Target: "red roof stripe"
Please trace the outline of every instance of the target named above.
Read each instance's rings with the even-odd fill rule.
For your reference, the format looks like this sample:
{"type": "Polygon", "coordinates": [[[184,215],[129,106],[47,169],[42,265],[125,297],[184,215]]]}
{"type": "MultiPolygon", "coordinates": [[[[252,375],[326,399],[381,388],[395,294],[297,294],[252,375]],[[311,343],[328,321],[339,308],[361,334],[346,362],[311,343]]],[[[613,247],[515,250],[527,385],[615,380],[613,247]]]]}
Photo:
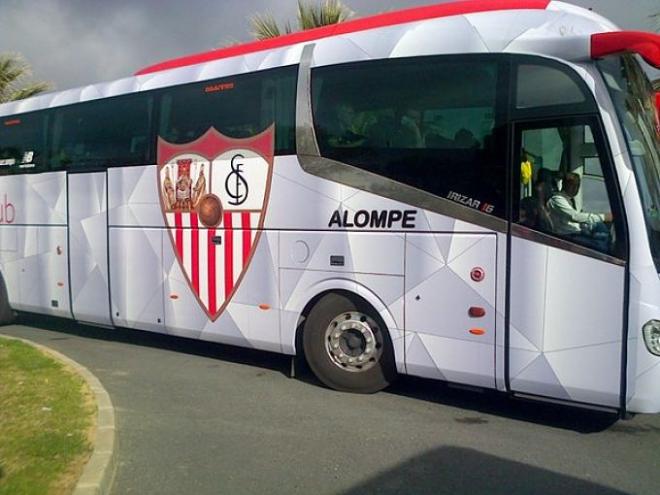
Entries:
{"type": "Polygon", "coordinates": [[[304,31],[297,32],[261,41],[256,41],[169,60],[142,69],[135,74],[142,75],[226,58],[308,42],[332,36],[430,19],[466,14],[491,11],[524,9],[531,10],[545,10],[551,0],[464,0],[461,1],[414,8],[386,13],[304,31]]]}
{"type": "Polygon", "coordinates": [[[591,56],[594,60],[608,55],[626,52],[636,53],[642,56],[646,62],[655,67],[660,69],[660,35],[651,33],[632,31],[624,31],[620,32],[616,32],[598,33],[591,36],[591,56]]]}

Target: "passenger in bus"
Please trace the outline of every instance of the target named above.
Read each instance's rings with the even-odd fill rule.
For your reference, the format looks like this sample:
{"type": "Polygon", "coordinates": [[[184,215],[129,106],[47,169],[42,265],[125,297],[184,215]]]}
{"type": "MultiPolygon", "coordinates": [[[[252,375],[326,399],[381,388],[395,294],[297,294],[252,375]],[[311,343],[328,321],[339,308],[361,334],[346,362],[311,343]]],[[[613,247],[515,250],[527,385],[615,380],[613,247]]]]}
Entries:
{"type": "Polygon", "coordinates": [[[544,202],[546,202],[553,194],[559,190],[557,172],[542,167],[538,169],[536,176],[535,187],[537,194],[544,196],[544,202]]]}
{"type": "Polygon", "coordinates": [[[437,114],[432,121],[426,123],[424,138],[425,147],[431,149],[450,149],[454,147],[454,143],[453,139],[449,137],[449,133],[445,130],[445,126],[443,117],[437,114]]]}
{"type": "Polygon", "coordinates": [[[543,231],[549,232],[553,232],[554,230],[552,217],[547,204],[552,195],[557,192],[555,175],[551,170],[544,168],[540,168],[537,172],[536,180],[533,185],[532,196],[536,202],[536,206],[538,210],[538,214],[536,227],[543,231]]]}
{"type": "Polygon", "coordinates": [[[369,147],[376,148],[388,148],[392,147],[392,140],[397,128],[396,120],[393,112],[388,111],[380,114],[375,118],[371,125],[366,128],[366,132],[367,138],[366,143],[369,147]]]}
{"type": "Polygon", "coordinates": [[[327,136],[328,144],[333,147],[357,147],[362,145],[365,141],[367,137],[356,131],[356,112],[351,104],[343,102],[335,106],[334,118],[329,119],[328,124],[324,129],[324,132],[327,136]]]}
{"type": "Polygon", "coordinates": [[[604,224],[613,222],[612,213],[592,213],[580,211],[576,208],[575,198],[579,191],[581,183],[581,177],[575,173],[569,173],[563,178],[561,191],[555,192],[550,198],[547,203],[548,208],[552,222],[552,231],[560,236],[573,239],[577,242],[602,251],[607,251],[610,237],[609,230],[604,224]]]}
{"type": "Polygon", "coordinates": [[[421,129],[422,124],[421,111],[414,108],[408,108],[402,112],[398,127],[392,138],[392,146],[398,148],[420,148],[424,147],[424,142],[421,129]]]}
{"type": "Polygon", "coordinates": [[[520,192],[521,198],[519,212],[519,223],[528,227],[545,231],[552,231],[552,224],[547,206],[547,202],[551,197],[554,190],[552,186],[552,172],[544,168],[539,168],[535,175],[535,169],[537,158],[527,150],[523,148],[521,154],[520,187],[520,192]]]}
{"type": "Polygon", "coordinates": [[[528,196],[521,199],[520,206],[519,223],[527,227],[536,228],[539,226],[539,205],[537,199],[532,196],[528,196]]]}
{"type": "Polygon", "coordinates": [[[477,148],[481,145],[474,135],[470,130],[464,128],[460,128],[456,133],[454,137],[454,146],[459,149],[466,149],[477,148]]]}

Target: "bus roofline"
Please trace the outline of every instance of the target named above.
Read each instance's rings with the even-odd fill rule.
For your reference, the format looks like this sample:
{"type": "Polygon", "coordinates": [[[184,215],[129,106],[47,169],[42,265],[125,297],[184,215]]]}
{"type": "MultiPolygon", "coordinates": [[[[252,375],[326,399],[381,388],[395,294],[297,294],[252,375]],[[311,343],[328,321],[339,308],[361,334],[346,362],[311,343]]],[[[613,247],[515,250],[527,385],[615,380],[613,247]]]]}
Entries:
{"type": "Polygon", "coordinates": [[[660,35],[652,33],[635,31],[621,31],[619,32],[609,32],[593,34],[591,37],[591,59],[598,59],[610,55],[625,53],[634,53],[640,55],[647,63],[660,70],[660,35]]]}

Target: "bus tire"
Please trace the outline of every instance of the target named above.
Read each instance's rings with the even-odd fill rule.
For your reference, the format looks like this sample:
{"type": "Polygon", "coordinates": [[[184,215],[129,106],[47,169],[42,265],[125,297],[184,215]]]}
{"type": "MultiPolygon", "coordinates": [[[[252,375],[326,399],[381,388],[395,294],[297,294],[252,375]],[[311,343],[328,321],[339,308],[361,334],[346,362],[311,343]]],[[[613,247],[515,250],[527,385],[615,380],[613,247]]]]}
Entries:
{"type": "Polygon", "coordinates": [[[318,379],[327,386],[336,390],[357,393],[374,393],[387,387],[396,377],[396,370],[393,349],[389,333],[378,313],[367,303],[358,298],[338,293],[331,293],[324,296],[315,304],[304,323],[303,334],[303,348],[307,362],[318,379]]]}
{"type": "Polygon", "coordinates": [[[11,324],[15,321],[16,315],[12,309],[9,303],[8,294],[4,278],[0,272],[0,325],[7,325],[11,324]]]}

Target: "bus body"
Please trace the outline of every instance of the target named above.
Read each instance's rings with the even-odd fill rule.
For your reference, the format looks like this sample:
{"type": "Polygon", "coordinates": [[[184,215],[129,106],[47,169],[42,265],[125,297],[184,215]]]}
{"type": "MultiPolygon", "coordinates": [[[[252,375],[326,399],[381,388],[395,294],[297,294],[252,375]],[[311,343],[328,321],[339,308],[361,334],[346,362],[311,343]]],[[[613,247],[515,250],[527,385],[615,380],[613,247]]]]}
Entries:
{"type": "Polygon", "coordinates": [[[403,11],[165,62],[118,81],[42,95],[0,106],[0,268],[11,308],[111,327],[126,327],[305,356],[321,381],[337,389],[370,392],[384,387],[397,372],[539,398],[630,412],[660,412],[660,245],[658,136],[654,135],[652,93],[635,51],[657,66],[658,37],[621,31],[597,14],[561,2],[542,0],[457,2],[403,11]],[[577,180],[579,190],[570,194],[568,184],[577,180]]]}

